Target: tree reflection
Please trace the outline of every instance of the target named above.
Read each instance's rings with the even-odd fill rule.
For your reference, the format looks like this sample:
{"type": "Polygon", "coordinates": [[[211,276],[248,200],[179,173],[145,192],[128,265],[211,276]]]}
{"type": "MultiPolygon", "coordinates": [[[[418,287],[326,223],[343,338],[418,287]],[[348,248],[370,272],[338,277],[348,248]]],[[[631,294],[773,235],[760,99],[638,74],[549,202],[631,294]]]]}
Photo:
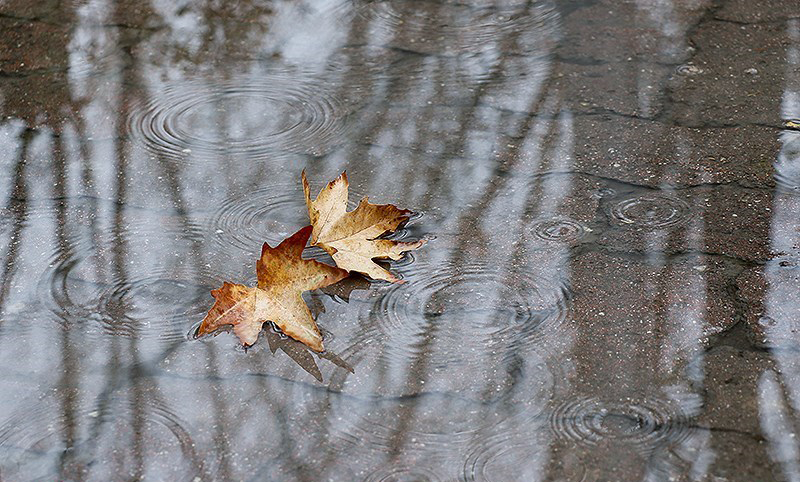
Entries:
{"type": "MultiPolygon", "coordinates": [[[[750,24],[715,21],[703,2],[584,2],[496,1],[150,2],[100,1],[3,3],[0,71],[0,194],[0,358],[8,368],[0,422],[0,472],[11,478],[107,478],[357,480],[387,476],[479,480],[498,474],[535,480],[576,480],[591,468],[603,479],[715,476],[713,459],[725,460],[730,434],[714,425],[736,410],[756,411],[775,462],[790,479],[797,471],[797,444],[785,436],[795,424],[796,222],[793,157],[795,132],[784,132],[777,163],[779,191],[770,201],[771,170],[750,158],[776,147],[766,112],[779,112],[772,99],[759,99],[758,112],[732,109],[723,123],[691,104],[724,97],[714,83],[675,71],[695,54],[710,74],[727,79],[729,59],[706,56],[717,30],[734,23],[737,43],[750,24]],[[434,235],[427,249],[395,266],[410,282],[394,287],[357,278],[311,295],[309,302],[329,336],[323,364],[298,343],[266,328],[259,346],[245,354],[225,335],[198,344],[183,336],[205,305],[173,291],[209,290],[225,280],[247,277],[253,254],[218,235],[227,228],[280,237],[305,224],[305,205],[277,196],[269,213],[248,204],[221,223],[220,208],[249,198],[254,190],[296,185],[305,166],[314,179],[332,178],[346,167],[357,191],[422,212],[398,236],[434,235]],[[762,336],[776,364],[773,371],[761,351],[751,357],[762,372],[748,407],[727,407],[705,394],[719,392],[720,345],[731,344],[737,329],[762,336]],[[745,293],[748,279],[762,287],[745,293]]],[[[794,74],[797,22],[790,19],[782,118],[797,118],[794,74]]],[[[727,95],[748,100],[749,82],[727,95]]]]}

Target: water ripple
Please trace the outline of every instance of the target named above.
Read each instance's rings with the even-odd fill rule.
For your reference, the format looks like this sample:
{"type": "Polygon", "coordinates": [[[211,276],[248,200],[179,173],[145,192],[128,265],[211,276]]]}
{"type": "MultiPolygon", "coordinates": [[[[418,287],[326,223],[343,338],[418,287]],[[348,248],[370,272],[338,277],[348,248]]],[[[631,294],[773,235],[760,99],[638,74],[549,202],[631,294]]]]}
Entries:
{"type": "Polygon", "coordinates": [[[149,398],[143,402],[115,399],[92,409],[77,409],[67,414],[59,400],[48,398],[34,402],[0,424],[0,459],[4,468],[3,476],[20,480],[68,478],[85,479],[99,474],[147,472],[148,468],[158,472],[159,476],[171,480],[196,480],[209,476],[211,459],[200,454],[198,446],[181,418],[163,403],[149,398]],[[141,453],[143,467],[137,467],[135,452],[141,453]],[[135,433],[136,427],[142,433],[135,433]]]}
{"type": "MultiPolygon", "coordinates": [[[[511,274],[494,265],[475,262],[467,262],[463,265],[428,270],[426,276],[410,276],[406,284],[392,286],[382,296],[371,312],[382,335],[389,338],[384,355],[387,364],[405,363],[418,358],[436,333],[446,333],[450,341],[429,354],[432,367],[460,366],[466,369],[481,361],[474,351],[512,355],[516,350],[539,345],[545,337],[556,335],[569,316],[569,290],[561,282],[529,273],[511,274]]],[[[416,274],[425,270],[420,266],[416,266],[416,274]]]]}
{"type": "Polygon", "coordinates": [[[372,290],[371,299],[362,300],[363,316],[348,348],[339,354],[356,368],[355,373],[338,372],[331,377],[331,388],[362,398],[361,404],[344,397],[331,397],[323,410],[329,410],[327,430],[349,450],[404,452],[449,453],[458,445],[464,446],[479,433],[492,431],[510,420],[527,420],[543,412],[560,380],[565,379],[570,363],[551,364],[550,350],[559,350],[560,343],[568,338],[561,330],[568,325],[570,297],[564,284],[541,275],[511,273],[488,263],[469,261],[438,266],[428,264],[418,256],[418,261],[402,270],[408,283],[372,290]]]}
{"type": "Polygon", "coordinates": [[[540,239],[547,241],[553,241],[567,244],[574,243],[582,239],[586,235],[587,229],[580,223],[571,219],[565,218],[550,218],[533,222],[533,229],[536,236],[540,239]]]}
{"type": "Polygon", "coordinates": [[[685,64],[676,68],[676,72],[681,75],[688,76],[695,76],[703,73],[703,69],[695,65],[691,64],[685,64]]]}
{"type": "Polygon", "coordinates": [[[557,14],[550,4],[543,2],[525,2],[511,1],[488,5],[483,2],[420,2],[405,0],[364,1],[357,12],[368,19],[378,41],[385,39],[398,43],[411,50],[440,53],[462,54],[466,52],[480,52],[488,49],[519,50],[541,49],[546,40],[546,36],[557,23],[557,14]]]}
{"type": "Polygon", "coordinates": [[[800,136],[795,132],[790,135],[787,134],[777,160],[774,165],[775,169],[774,177],[779,191],[790,194],[800,194],[800,136]]]}
{"type": "Polygon", "coordinates": [[[569,399],[555,408],[550,416],[551,429],[559,437],[586,445],[596,445],[610,441],[628,444],[641,454],[648,454],[657,447],[677,444],[689,437],[692,432],[688,417],[678,408],[663,400],[653,399],[614,401],[604,401],[594,397],[569,399]]]}
{"type": "Polygon", "coordinates": [[[280,74],[265,74],[256,81],[211,83],[188,82],[167,86],[146,104],[139,107],[130,118],[129,127],[132,137],[139,140],[155,154],[181,159],[194,158],[246,157],[249,161],[273,158],[279,153],[323,155],[344,138],[346,108],[333,96],[308,79],[280,74]]]}
{"type": "MultiPolygon", "coordinates": [[[[467,456],[463,469],[463,480],[467,482],[500,482],[522,480],[539,480],[543,471],[547,470],[550,454],[549,441],[542,439],[536,434],[527,434],[523,437],[518,436],[512,431],[480,439],[478,444],[467,456]]],[[[586,476],[586,467],[578,461],[572,461],[561,468],[561,472],[555,480],[563,480],[571,482],[582,482],[586,476]]]]}
{"type": "Polygon", "coordinates": [[[448,477],[443,477],[438,474],[432,469],[416,465],[414,466],[397,466],[383,467],[368,475],[364,480],[366,482],[405,482],[424,481],[435,482],[448,480],[448,477]]]}
{"type": "MultiPolygon", "coordinates": [[[[539,360],[519,364],[525,373],[524,377],[504,381],[496,385],[493,381],[486,381],[485,373],[462,374],[461,378],[471,377],[472,386],[465,388],[463,394],[454,393],[460,381],[450,373],[440,378],[451,377],[447,382],[453,387],[453,392],[431,391],[406,396],[380,398],[375,397],[360,404],[338,398],[331,398],[326,408],[331,411],[326,420],[330,425],[318,430],[330,430],[332,447],[344,454],[381,452],[413,454],[444,455],[464,447],[480,433],[491,432],[511,420],[523,420],[537,415],[550,398],[556,380],[551,367],[539,360]]],[[[510,370],[508,366],[493,366],[491,371],[503,373],[497,378],[504,378],[510,370]]],[[[431,375],[428,380],[433,386],[438,383],[431,375]]]]}
{"type": "Polygon", "coordinates": [[[54,253],[38,286],[40,298],[50,311],[68,328],[78,328],[84,334],[90,336],[106,335],[171,340],[185,339],[189,326],[204,315],[209,305],[209,292],[231,276],[211,267],[220,263],[197,263],[195,250],[202,237],[202,228],[189,222],[163,222],[155,225],[150,221],[130,221],[125,222],[125,227],[109,235],[79,237],[69,242],[69,246],[54,253]],[[129,248],[121,256],[118,246],[134,242],[139,246],[129,248]],[[151,256],[134,256],[139,249],[150,250],[151,256]]]}
{"type": "MultiPolygon", "coordinates": [[[[274,246],[303,226],[308,224],[308,214],[302,187],[297,183],[276,183],[259,188],[244,195],[230,198],[222,202],[219,208],[212,216],[207,227],[212,234],[212,238],[217,244],[226,249],[233,247],[246,252],[259,253],[262,245],[265,241],[274,246]]],[[[327,254],[318,247],[308,247],[304,252],[304,258],[327,259],[327,254]]],[[[348,205],[348,209],[353,210],[364,195],[351,188],[348,205]]]]}
{"type": "Polygon", "coordinates": [[[690,216],[690,208],[684,201],[670,196],[658,194],[647,194],[633,197],[620,201],[611,208],[611,214],[613,218],[624,224],[654,229],[670,227],[684,223],[690,216]]]}

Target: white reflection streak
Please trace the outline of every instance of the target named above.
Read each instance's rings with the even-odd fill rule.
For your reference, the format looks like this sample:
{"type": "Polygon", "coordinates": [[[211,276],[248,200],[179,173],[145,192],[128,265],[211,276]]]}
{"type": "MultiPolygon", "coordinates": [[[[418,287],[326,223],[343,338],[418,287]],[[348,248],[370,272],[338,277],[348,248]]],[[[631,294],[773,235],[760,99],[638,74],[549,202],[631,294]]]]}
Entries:
{"type": "Polygon", "coordinates": [[[793,417],[784,403],[781,387],[774,372],[770,370],[764,373],[760,379],[758,388],[759,398],[759,411],[761,426],[770,446],[771,457],[780,464],[784,474],[789,481],[800,481],[800,451],[793,423],[793,417]]]}
{"type": "MultiPolygon", "coordinates": [[[[550,167],[550,172],[561,173],[571,172],[573,165],[573,156],[575,139],[574,134],[574,118],[572,112],[564,109],[558,116],[559,138],[556,149],[553,155],[553,163],[550,167]]],[[[543,182],[543,198],[540,210],[551,215],[555,215],[560,207],[571,192],[570,177],[565,175],[556,175],[546,177],[543,182]]]]}
{"type": "MultiPolygon", "coordinates": [[[[800,360],[795,350],[787,348],[797,345],[796,324],[796,315],[800,309],[800,302],[798,298],[796,268],[788,269],[781,265],[786,262],[794,267],[800,259],[797,249],[800,244],[800,222],[797,217],[800,212],[800,197],[776,192],[773,203],[773,213],[770,232],[771,252],[781,253],[781,257],[769,261],[764,269],[768,288],[764,302],[765,314],[773,323],[765,328],[765,335],[769,345],[776,348],[773,354],[791,406],[795,413],[788,414],[788,407],[784,404],[780,383],[775,375],[764,376],[760,385],[761,399],[761,426],[770,442],[773,458],[780,464],[789,480],[800,480],[800,455],[794,435],[796,412],[800,411],[800,360]]],[[[792,19],[787,21],[787,33],[793,42],[787,49],[787,84],[785,88],[781,107],[783,118],[796,118],[800,112],[797,100],[799,95],[788,85],[797,80],[794,74],[799,60],[798,49],[800,42],[800,21],[792,19]]],[[[783,144],[776,165],[776,172],[785,172],[788,168],[793,172],[800,170],[800,157],[792,145],[797,137],[795,133],[786,133],[780,138],[783,144]]]]}
{"type": "MultiPolygon", "coordinates": [[[[108,29],[98,27],[108,23],[109,4],[104,1],[94,1],[76,8],[77,24],[74,31],[77,40],[70,42],[68,49],[70,58],[71,72],[69,76],[70,87],[74,95],[87,101],[82,110],[83,126],[85,130],[81,135],[95,139],[115,139],[117,131],[119,108],[119,76],[115,75],[111,78],[76,75],[71,71],[82,63],[91,62],[92,55],[88,55],[87,48],[101,52],[112,51],[112,45],[117,39],[109,37],[108,29]]],[[[119,174],[114,171],[114,160],[117,154],[115,142],[90,143],[92,164],[91,171],[94,176],[93,185],[98,187],[98,193],[92,193],[108,199],[113,199],[119,174]],[[99,191],[105,188],[106,192],[99,191]]],[[[82,66],[94,72],[100,71],[100,64],[82,66]]]]}
{"type": "MultiPolygon", "coordinates": [[[[796,247],[800,241],[800,223],[797,219],[800,212],[800,201],[795,195],[786,195],[776,192],[773,204],[773,214],[770,232],[771,252],[782,253],[783,257],[769,261],[764,269],[768,289],[764,302],[765,314],[775,322],[764,329],[769,345],[776,348],[773,353],[790,401],[795,413],[788,414],[788,407],[784,404],[779,382],[774,374],[763,376],[760,386],[761,404],[760,408],[762,428],[770,443],[772,456],[780,464],[787,478],[800,481],[800,454],[794,432],[796,413],[800,409],[800,368],[796,351],[788,349],[785,345],[796,346],[798,340],[795,332],[796,318],[792,315],[798,313],[797,281],[795,273],[782,267],[781,262],[798,263],[796,247]]],[[[782,136],[783,146],[776,162],[776,172],[790,169],[795,173],[799,168],[800,158],[791,147],[796,135],[787,133],[782,136]]],[[[787,50],[787,83],[791,83],[798,60],[798,44],[800,40],[800,22],[795,19],[787,21],[787,32],[793,43],[787,50]]],[[[798,116],[797,94],[787,84],[783,96],[782,113],[785,118],[793,118],[798,116]]]]}
{"type": "MultiPolygon", "coordinates": [[[[662,360],[662,368],[665,373],[679,375],[681,381],[670,387],[665,387],[665,391],[686,415],[698,415],[702,403],[686,382],[687,378],[700,386],[704,380],[703,342],[707,327],[707,290],[706,265],[702,256],[698,260],[698,264],[692,266],[688,281],[681,277],[677,277],[677,284],[667,285],[669,301],[666,316],[667,325],[665,329],[667,336],[663,343],[662,360]],[[681,368],[685,369],[689,373],[675,373],[681,368]],[[683,287],[687,281],[689,286],[688,290],[683,287]]],[[[672,450],[683,462],[692,462],[689,472],[691,480],[703,480],[717,455],[711,446],[711,434],[707,432],[693,434],[672,450]]],[[[705,228],[702,198],[694,204],[698,209],[685,231],[690,251],[701,252],[703,248],[705,228]]],[[[682,467],[676,467],[676,471],[681,471],[682,467]]]]}
{"type": "MultiPolygon", "coordinates": [[[[483,227],[488,233],[505,223],[509,216],[518,216],[509,227],[519,224],[525,211],[526,205],[530,198],[530,192],[534,184],[531,181],[531,175],[541,172],[542,152],[546,137],[552,126],[553,120],[549,114],[554,110],[558,101],[556,95],[551,95],[546,100],[532,128],[522,142],[518,161],[519,165],[515,165],[506,186],[500,194],[493,199],[490,205],[486,207],[482,217],[483,227]]],[[[548,191],[545,190],[540,202],[546,203],[548,191]]],[[[496,132],[496,138],[501,138],[500,132],[496,132]]],[[[535,98],[529,101],[530,106],[535,102],[535,98]]],[[[508,238],[504,236],[502,242],[508,238]]]]}
{"type": "MultiPolygon", "coordinates": [[[[685,44],[684,32],[675,20],[674,5],[671,0],[636,0],[637,9],[646,14],[650,23],[658,27],[663,35],[662,52],[668,56],[681,48],[685,44]]],[[[662,94],[656,91],[653,85],[656,79],[647,79],[650,67],[639,70],[637,74],[638,84],[639,114],[646,117],[654,114],[651,110],[651,96],[662,94]]],[[[652,239],[647,243],[658,248],[647,253],[650,265],[661,267],[665,263],[663,251],[668,233],[657,231],[647,235],[652,239]]],[[[655,295],[656,291],[655,287],[651,286],[650,293],[655,295]]]]}
{"type": "MultiPolygon", "coordinates": [[[[680,366],[693,371],[685,375],[699,383],[704,376],[701,363],[695,358],[702,355],[702,341],[706,327],[707,297],[707,282],[704,271],[692,271],[689,290],[685,290],[683,286],[666,284],[662,286],[669,301],[666,312],[667,336],[662,345],[661,363],[664,374],[674,374],[680,366]]],[[[673,0],[636,0],[637,8],[648,16],[650,23],[658,27],[663,35],[661,54],[669,58],[681,52],[685,46],[685,31],[688,26],[678,22],[673,0]]],[[[683,461],[692,461],[691,474],[692,480],[702,480],[715,457],[709,436],[690,437],[679,446],[672,449],[683,461]]],[[[652,76],[652,68],[645,68],[638,74],[639,110],[641,116],[653,115],[652,97],[663,94],[655,89],[653,83],[663,83],[652,76]]],[[[664,270],[666,264],[665,251],[669,232],[658,230],[646,235],[648,239],[647,245],[655,247],[646,253],[648,264],[663,272],[661,279],[669,279],[664,270]]],[[[690,251],[701,252],[703,248],[705,227],[702,203],[694,203],[699,208],[684,231],[690,251]]],[[[696,398],[691,396],[692,390],[683,381],[677,385],[664,387],[665,391],[684,412],[688,414],[697,414],[696,398]]],[[[661,287],[649,283],[649,296],[654,299],[660,295],[661,287]]],[[[703,264],[699,263],[695,268],[703,268],[703,264]]],[[[680,152],[683,146],[676,146],[680,152]]],[[[681,376],[679,380],[685,380],[685,376],[681,376]]]]}
{"type": "MultiPolygon", "coordinates": [[[[688,290],[683,289],[684,278],[679,280],[681,286],[667,286],[669,299],[667,314],[668,328],[672,330],[664,344],[662,356],[662,365],[667,373],[672,373],[681,361],[684,366],[691,363],[691,368],[700,369],[689,377],[698,382],[703,381],[702,363],[697,363],[696,356],[702,357],[702,339],[705,334],[707,303],[707,282],[705,272],[704,258],[700,256],[697,264],[692,266],[688,290]]],[[[690,252],[702,252],[705,232],[704,212],[701,198],[694,205],[697,209],[685,232],[690,252]]]]}
{"type": "MultiPolygon", "coordinates": [[[[14,189],[13,182],[15,177],[9,174],[11,173],[10,167],[13,161],[21,156],[22,139],[21,138],[25,128],[25,122],[19,119],[11,118],[0,125],[0,166],[7,174],[0,177],[0,197],[5,198],[10,197],[14,189]]],[[[4,246],[8,246],[7,242],[4,246]]]]}
{"type": "MultiPolygon", "coordinates": [[[[501,247],[509,237],[527,244],[535,229],[535,223],[543,217],[557,216],[559,208],[572,193],[568,175],[539,176],[534,179],[540,184],[537,190],[532,189],[538,185],[531,182],[530,174],[542,172],[543,147],[555,120],[557,125],[557,141],[550,158],[552,163],[547,170],[554,172],[570,172],[573,166],[574,139],[572,113],[563,109],[556,118],[551,117],[558,103],[558,93],[548,97],[539,111],[540,116],[522,143],[520,166],[516,166],[507,188],[494,199],[493,209],[488,210],[491,214],[485,220],[484,229],[488,232],[497,231],[497,239],[492,242],[501,247]],[[529,208],[528,203],[536,203],[534,214],[529,222],[524,215],[529,208]],[[497,225],[506,225],[505,229],[495,230],[497,225]],[[508,236],[508,233],[524,233],[517,236],[508,236]]],[[[547,247],[547,256],[524,257],[508,256],[504,269],[512,280],[514,273],[525,272],[532,273],[535,278],[541,277],[569,281],[569,267],[566,261],[569,247],[559,244],[547,247]]],[[[533,423],[528,430],[541,436],[530,436],[516,443],[528,447],[529,458],[521,468],[520,480],[541,480],[546,472],[551,456],[550,446],[553,441],[552,434],[537,423],[533,423]]],[[[547,341],[559,345],[551,352],[562,358],[570,350],[574,337],[572,332],[566,328],[558,332],[559,339],[547,341]]],[[[509,436],[517,436],[518,430],[511,430],[509,436]]],[[[563,363],[562,359],[554,363],[563,363]]]]}
{"type": "MultiPolygon", "coordinates": [[[[664,36],[662,52],[669,57],[680,51],[684,45],[684,32],[681,25],[675,20],[674,3],[670,0],[636,0],[637,6],[639,10],[646,13],[651,23],[656,25],[664,36]]],[[[650,66],[637,72],[639,109],[639,115],[646,117],[654,116],[653,107],[653,97],[660,95],[655,84],[662,84],[660,79],[650,66]]]]}
{"type": "Polygon", "coordinates": [[[270,24],[269,44],[277,46],[283,58],[288,62],[295,65],[309,65],[318,68],[325,65],[332,54],[347,41],[348,25],[337,21],[344,17],[334,11],[339,4],[347,13],[353,4],[339,0],[323,0],[317,1],[275,3],[276,10],[270,24]]]}
{"type": "MultiPolygon", "coordinates": [[[[510,178],[505,188],[486,209],[483,226],[485,232],[495,234],[489,242],[498,247],[504,247],[510,239],[527,244],[535,229],[535,223],[543,216],[554,217],[572,191],[569,179],[567,175],[531,176],[546,171],[558,173],[566,173],[572,171],[574,158],[574,134],[572,113],[565,109],[554,117],[553,113],[558,112],[559,94],[555,92],[547,96],[536,112],[537,117],[532,129],[528,131],[517,154],[517,162],[510,173],[510,178]],[[557,141],[548,166],[543,166],[543,148],[554,123],[557,128],[557,141]],[[536,203],[532,219],[527,219],[526,214],[530,209],[529,203],[536,203]],[[522,233],[516,236],[509,236],[508,233],[522,233]]],[[[513,279],[514,273],[527,272],[539,277],[568,282],[569,278],[569,266],[566,261],[569,249],[566,245],[557,244],[548,247],[547,257],[515,256],[507,255],[504,271],[509,274],[508,279],[513,279]]],[[[538,431],[542,437],[532,436],[518,442],[529,447],[530,458],[520,468],[521,480],[541,480],[546,472],[551,456],[552,434],[536,423],[528,428],[534,432],[538,431]]],[[[534,77],[541,80],[530,84],[518,105],[521,111],[532,111],[540,96],[547,95],[542,90],[547,76],[534,77]]],[[[573,333],[566,328],[558,333],[557,348],[551,351],[561,358],[569,351],[574,339],[573,333]]],[[[530,72],[538,72],[537,61],[533,59],[530,72]]],[[[544,70],[550,75],[551,70],[549,62],[544,70]]],[[[497,138],[502,138],[498,128],[497,138]]],[[[511,434],[519,434],[514,429],[511,434]]],[[[516,251],[509,248],[508,253],[516,251]]]]}

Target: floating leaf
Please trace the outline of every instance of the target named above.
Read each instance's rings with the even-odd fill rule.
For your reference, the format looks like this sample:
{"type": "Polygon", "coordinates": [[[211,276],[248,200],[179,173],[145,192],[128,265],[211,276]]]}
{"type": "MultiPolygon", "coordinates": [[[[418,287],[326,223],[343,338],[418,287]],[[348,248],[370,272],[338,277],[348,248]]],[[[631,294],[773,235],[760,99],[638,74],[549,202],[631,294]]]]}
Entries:
{"type": "Polygon", "coordinates": [[[264,242],[261,258],[257,262],[257,287],[248,287],[244,285],[225,282],[222,287],[211,292],[216,301],[197,330],[198,337],[210,333],[226,325],[232,325],[234,332],[245,346],[251,346],[256,342],[264,322],[272,320],[285,334],[319,352],[324,350],[321,334],[302,296],[302,292],[328,286],[346,277],[347,271],[312,260],[302,259],[302,252],[312,232],[312,226],[307,226],[273,248],[264,242]]]}
{"type": "Polygon", "coordinates": [[[402,282],[396,276],[372,261],[377,258],[400,259],[404,252],[416,249],[425,244],[425,240],[413,242],[403,242],[386,239],[379,239],[383,234],[394,231],[411,216],[411,211],[400,209],[391,204],[381,205],[369,203],[367,197],[363,198],[355,210],[348,212],[347,208],[349,183],[345,172],[322,189],[316,199],[312,201],[308,181],[304,171],[302,177],[304,191],[310,219],[313,227],[311,243],[320,247],[330,254],[338,266],[349,271],[355,271],[367,275],[373,279],[394,282],[402,282]]]}

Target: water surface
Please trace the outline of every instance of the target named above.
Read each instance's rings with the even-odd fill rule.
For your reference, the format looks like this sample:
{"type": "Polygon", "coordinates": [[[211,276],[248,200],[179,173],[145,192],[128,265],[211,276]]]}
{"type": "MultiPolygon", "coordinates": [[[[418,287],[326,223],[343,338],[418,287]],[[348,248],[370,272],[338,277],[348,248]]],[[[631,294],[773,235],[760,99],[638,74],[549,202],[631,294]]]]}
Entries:
{"type": "MultiPolygon", "coordinates": [[[[800,272],[800,5],[790,0],[454,0],[178,1],[74,0],[59,2],[0,1],[0,367],[0,480],[262,480],[423,481],[800,480],[800,272]],[[308,223],[299,174],[305,168],[315,190],[347,169],[353,206],[364,195],[419,213],[395,237],[430,242],[390,267],[408,282],[394,285],[357,278],[305,296],[322,330],[328,351],[320,357],[266,325],[256,346],[244,351],[229,332],[197,341],[190,335],[213,302],[209,292],[226,281],[254,283],[256,258],[264,241],[274,245],[308,223]]],[[[331,262],[321,250],[309,247],[305,256],[331,262]]]]}

